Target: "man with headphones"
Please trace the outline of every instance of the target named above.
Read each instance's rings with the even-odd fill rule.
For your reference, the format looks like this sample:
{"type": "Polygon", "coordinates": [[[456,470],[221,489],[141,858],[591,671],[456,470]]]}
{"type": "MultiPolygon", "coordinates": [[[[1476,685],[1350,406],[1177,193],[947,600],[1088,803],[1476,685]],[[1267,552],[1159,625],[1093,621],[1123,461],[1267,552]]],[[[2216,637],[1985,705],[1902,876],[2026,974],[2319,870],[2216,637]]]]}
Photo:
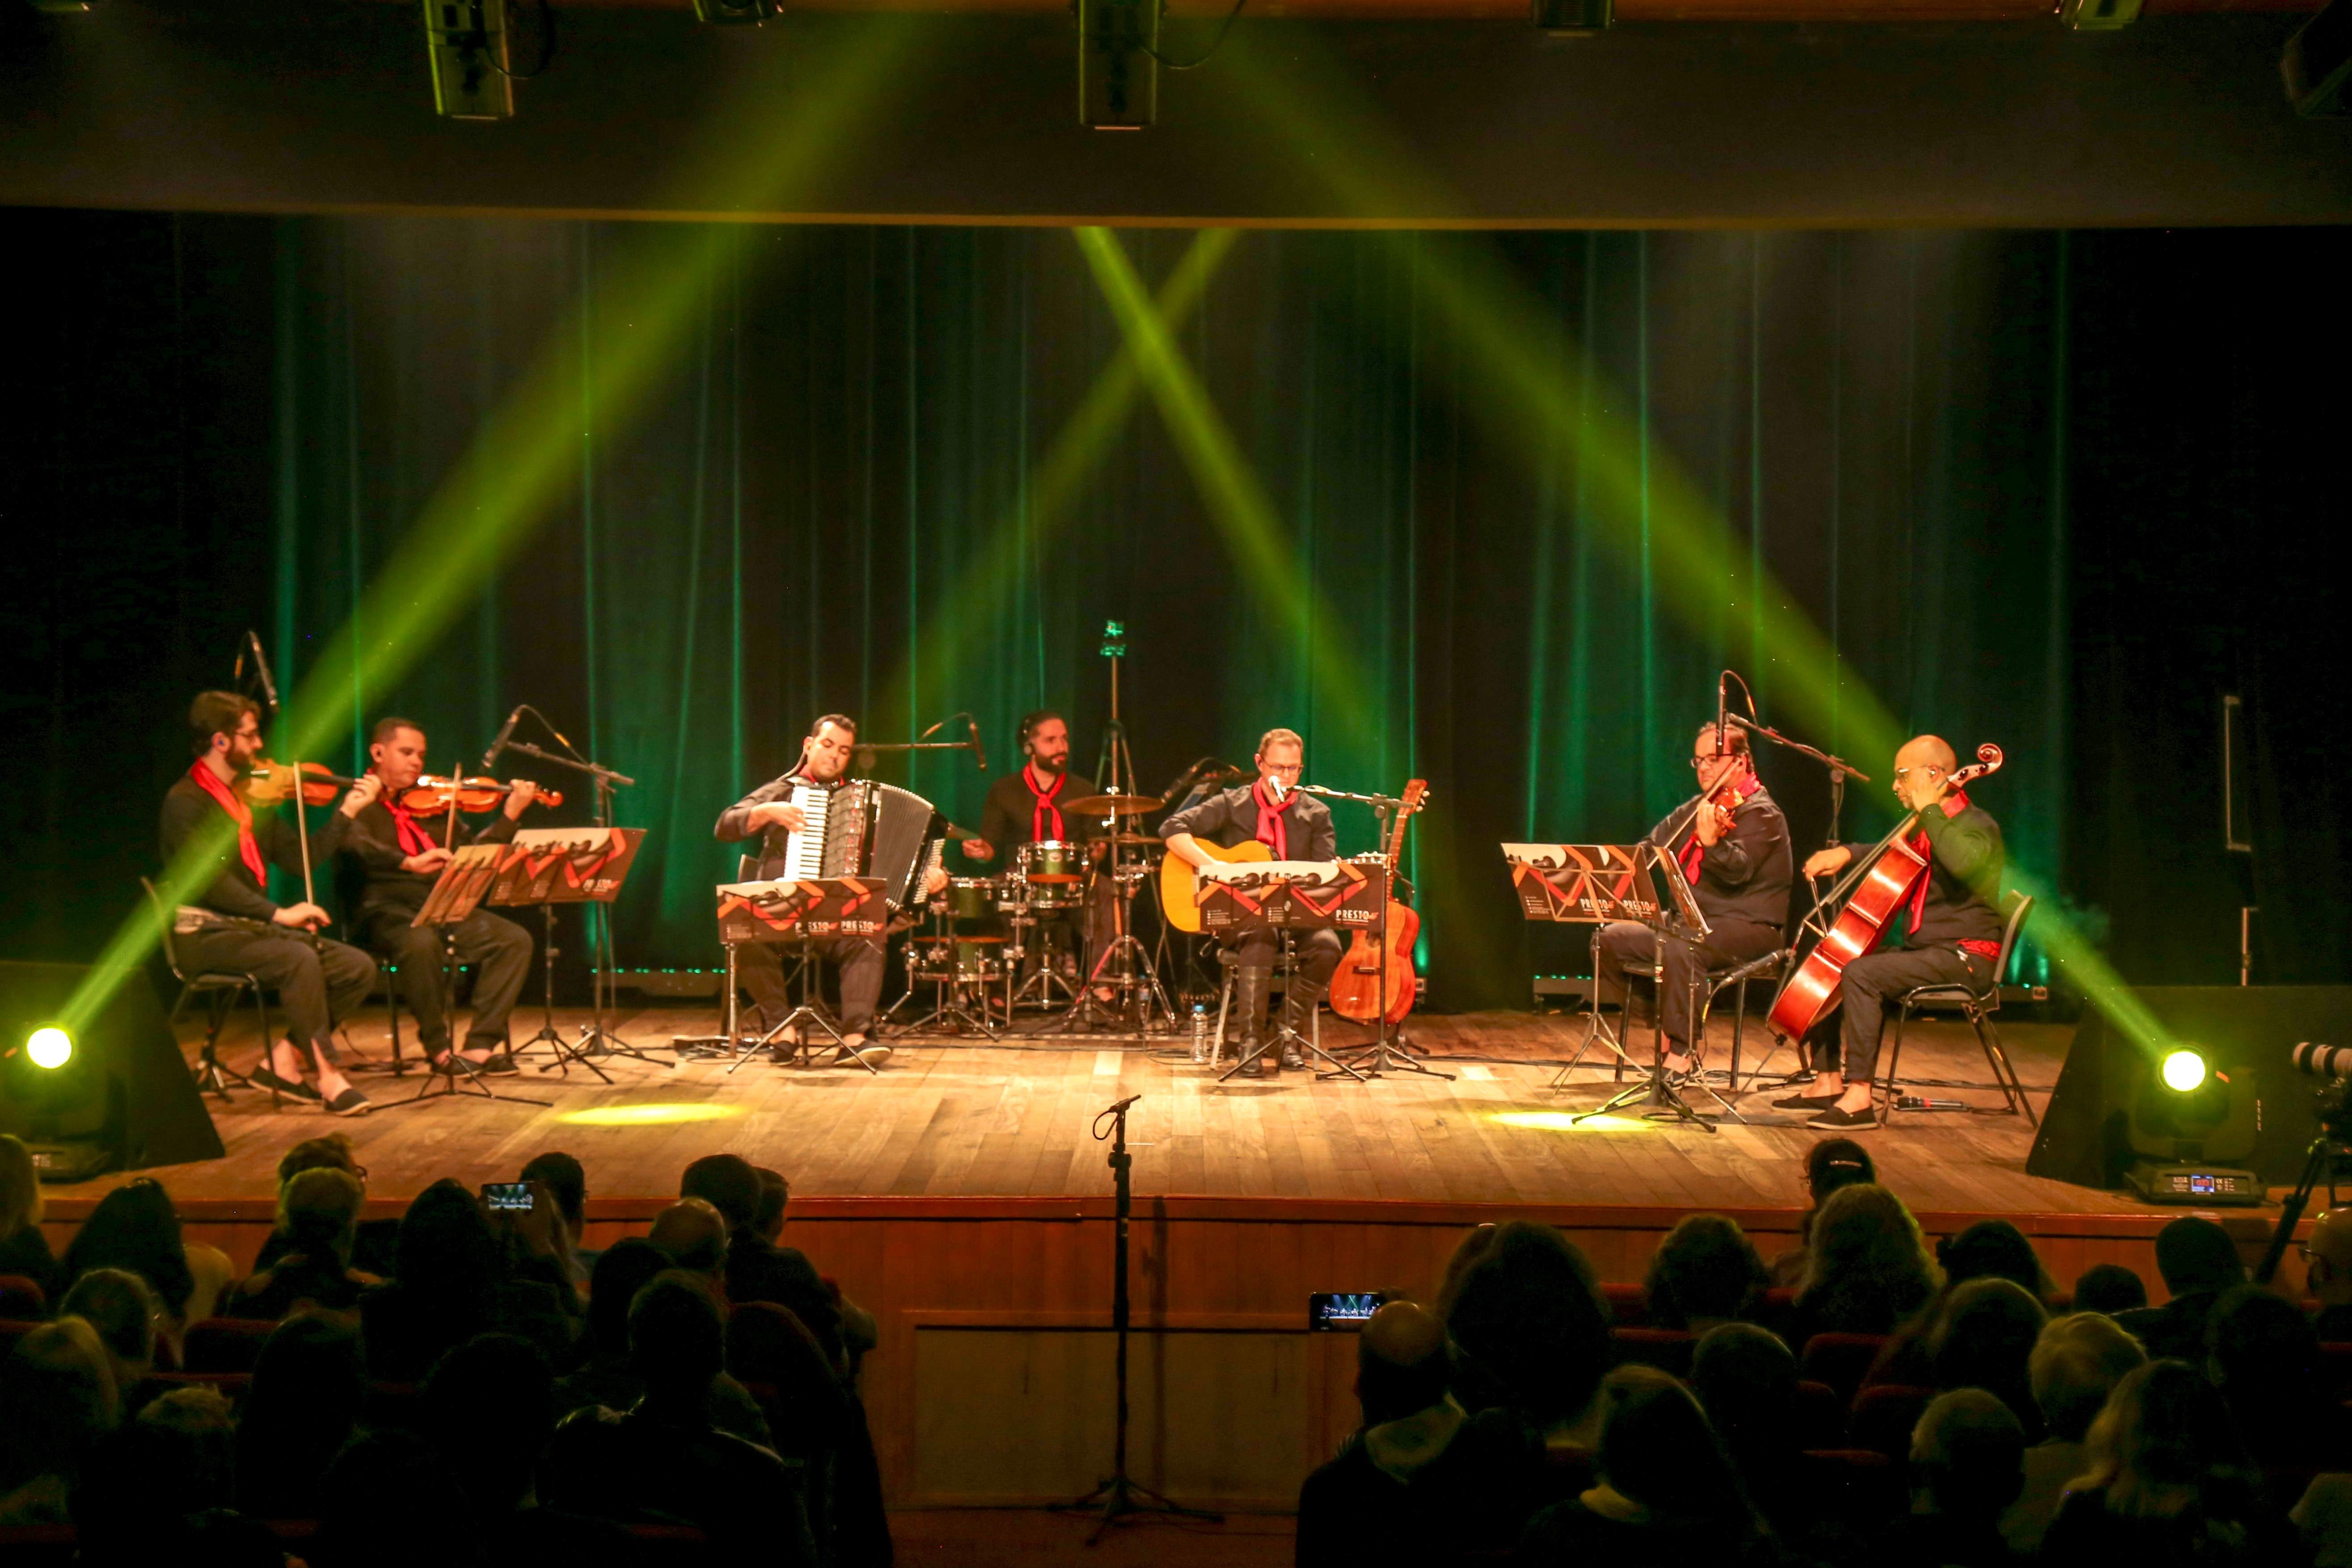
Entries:
{"type": "MultiPolygon", "coordinates": [[[[961,842],[965,856],[975,860],[1011,865],[1016,846],[1033,842],[1081,842],[1090,844],[1090,856],[1100,857],[1102,821],[1078,817],[1065,811],[1067,803],[1097,794],[1096,784],[1068,771],[1070,742],[1066,720],[1055,710],[1041,710],[1023,717],[1016,733],[1024,767],[993,781],[985,797],[980,836],[961,842]]],[[[1114,931],[1113,889],[1108,877],[1098,877],[1091,883],[1083,910],[1075,912],[1082,930],[1088,961],[1111,941],[1114,931]]]]}

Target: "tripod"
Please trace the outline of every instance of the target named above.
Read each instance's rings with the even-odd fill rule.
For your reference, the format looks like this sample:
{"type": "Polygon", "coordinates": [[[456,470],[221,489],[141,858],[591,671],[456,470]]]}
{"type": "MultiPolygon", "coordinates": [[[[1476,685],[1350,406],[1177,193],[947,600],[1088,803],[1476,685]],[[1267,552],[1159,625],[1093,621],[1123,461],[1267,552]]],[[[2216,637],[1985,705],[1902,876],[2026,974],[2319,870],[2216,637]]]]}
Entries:
{"type": "MultiPolygon", "coordinates": [[[[1653,1060],[1646,1077],[1621,1089],[1600,1106],[1571,1119],[1578,1122],[1641,1101],[1647,1119],[1694,1123],[1711,1134],[1718,1131],[1713,1121],[1697,1111],[1683,1098],[1670,1079],[1665,1061],[1664,1014],[1666,943],[1670,936],[1686,936],[1696,942],[1708,934],[1677,863],[1655,845],[1644,844],[1650,862],[1668,883],[1668,897],[1654,906],[1655,918],[1643,921],[1653,931],[1652,976],[1654,987],[1653,1060]],[[1680,919],[1669,910],[1681,910],[1680,919]]],[[[1594,993],[1597,1000],[1600,973],[1600,950],[1596,942],[1594,993]]],[[[1696,994],[1690,996],[1689,1016],[1698,1017],[1696,994]]],[[[1695,971],[1691,983],[1695,992],[1701,971],[1695,971]]]]}
{"type": "Polygon", "coordinates": [[[574,1061],[608,1084],[613,1080],[591,1060],[583,1047],[566,1039],[552,1021],[552,997],[556,948],[554,941],[554,905],[542,902],[543,931],[542,943],[543,967],[542,999],[543,1023],[540,1031],[512,1049],[510,1054],[518,1058],[543,1044],[550,1049],[553,1059],[538,1069],[542,1073],[560,1069],[566,1078],[574,1061]]]}
{"type": "Polygon", "coordinates": [[[1097,1520],[1087,1543],[1096,1543],[1111,1525],[1131,1517],[1158,1515],[1222,1523],[1222,1514],[1176,1504],[1167,1497],[1132,1479],[1128,1472],[1129,1388],[1129,1349],[1130,1313],[1129,1240],[1131,1211],[1131,1164],[1126,1140],[1128,1110],[1142,1096],[1134,1094],[1108,1107],[1095,1119],[1093,1136],[1112,1142],[1108,1163],[1114,1175],[1114,1241],[1112,1316],[1116,1344],[1114,1472],[1092,1491],[1070,1502],[1055,1505],[1055,1511],[1092,1512],[1097,1520]]]}
{"type": "Polygon", "coordinates": [[[2256,1284],[2267,1287],[2273,1279],[2296,1226],[2315,1188],[2325,1182],[2330,1210],[2336,1206],[2336,1172],[2338,1161],[2352,1163],[2352,1144],[2340,1135],[2341,1131],[2323,1116],[2322,1130],[2309,1146],[2304,1169],[2294,1191],[2282,1201],[2279,1217],[2264,1255],[2252,1276],[2256,1284]]]}

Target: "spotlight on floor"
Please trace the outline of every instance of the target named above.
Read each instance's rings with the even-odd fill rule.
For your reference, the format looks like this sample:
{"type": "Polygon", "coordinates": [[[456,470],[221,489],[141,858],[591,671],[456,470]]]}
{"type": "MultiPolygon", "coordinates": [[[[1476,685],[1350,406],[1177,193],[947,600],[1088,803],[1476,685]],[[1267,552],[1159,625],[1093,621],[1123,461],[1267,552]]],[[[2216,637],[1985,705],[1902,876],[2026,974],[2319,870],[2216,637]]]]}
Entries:
{"type": "Polygon", "coordinates": [[[2301,117],[2329,117],[2352,115],[2352,0],[2334,0],[2288,39],[2282,57],[2282,74],[2288,98],[2301,117]]]}
{"type": "Polygon", "coordinates": [[[34,1030],[26,1040],[26,1056],[36,1067],[49,1070],[62,1069],[72,1058],[75,1047],[70,1035],[63,1027],[49,1026],[34,1030]]]}
{"type": "Polygon", "coordinates": [[[1156,121],[1160,24],[1162,0],[1076,0],[1078,26],[1078,107],[1081,124],[1097,130],[1129,131],[1148,128],[1156,121]]]}
{"type": "Polygon", "coordinates": [[[505,0],[424,0],[424,16],[436,113],[445,118],[475,121],[503,121],[514,116],[505,0]]]}
{"type": "Polygon", "coordinates": [[[1578,36],[1598,34],[1609,30],[1613,24],[1613,0],[1531,0],[1531,19],[1535,27],[1548,33],[1564,36],[1578,36]]]}
{"type": "Polygon", "coordinates": [[[2132,1100],[2125,1133],[2134,1160],[2125,1173],[2127,1184],[2151,1204],[2203,1205],[2263,1203],[2266,1194],[2255,1173],[2236,1166],[2256,1152],[2253,1085],[2233,1083],[2229,1073],[2214,1069],[2205,1051],[2183,1046],[2163,1055],[2132,1100]]]}
{"type": "Polygon", "coordinates": [[[773,17],[777,9],[771,0],[694,0],[694,10],[698,22],[718,25],[757,25],[773,17]]]}

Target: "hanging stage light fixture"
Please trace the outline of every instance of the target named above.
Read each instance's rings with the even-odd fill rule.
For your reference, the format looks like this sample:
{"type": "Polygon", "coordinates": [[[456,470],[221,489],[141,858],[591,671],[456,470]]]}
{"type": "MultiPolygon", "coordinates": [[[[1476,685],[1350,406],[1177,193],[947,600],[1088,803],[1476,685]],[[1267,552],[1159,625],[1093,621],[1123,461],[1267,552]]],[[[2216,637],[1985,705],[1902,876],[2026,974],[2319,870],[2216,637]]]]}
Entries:
{"type": "Polygon", "coordinates": [[[1081,123],[1096,130],[1140,130],[1156,121],[1159,59],[1155,58],[1159,42],[1161,0],[1076,0],[1078,32],[1078,106],[1081,123]]]}

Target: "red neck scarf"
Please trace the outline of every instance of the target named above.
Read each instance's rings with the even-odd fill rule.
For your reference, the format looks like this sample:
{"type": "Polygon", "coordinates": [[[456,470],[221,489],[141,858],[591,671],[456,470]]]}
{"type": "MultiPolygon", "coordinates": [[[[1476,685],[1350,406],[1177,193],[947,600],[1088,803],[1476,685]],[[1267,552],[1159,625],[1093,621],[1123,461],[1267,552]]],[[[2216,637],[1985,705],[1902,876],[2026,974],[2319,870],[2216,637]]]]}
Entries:
{"type": "Polygon", "coordinates": [[[1065,826],[1062,815],[1055,803],[1067,778],[1066,772],[1055,773],[1051,788],[1041,788],[1037,782],[1037,774],[1034,764],[1024,765],[1023,777],[1034,798],[1032,840],[1039,842],[1065,840],[1065,826]]]}
{"type": "MultiPolygon", "coordinates": [[[[1912,848],[1930,862],[1920,875],[1910,903],[1907,934],[1916,934],[1923,918],[1925,902],[1933,873],[1932,852],[1927,836],[1923,829],[1909,840],[1912,848]]],[[[1964,790],[1949,794],[1938,805],[1949,818],[1968,808],[1969,803],[1964,790]]],[[[1957,944],[1964,951],[1990,958],[1998,956],[1999,944],[1979,942],[1964,942],[1957,944]]]]}
{"type": "Polygon", "coordinates": [[[1262,777],[1252,785],[1251,794],[1257,805],[1257,819],[1255,838],[1271,847],[1276,859],[1287,859],[1286,840],[1286,811],[1297,792],[1291,791],[1278,805],[1270,800],[1265,790],[1265,782],[1262,777]]]}
{"type": "Polygon", "coordinates": [[[190,775],[215,801],[236,825],[239,856],[259,887],[267,887],[267,868],[252,828],[252,815],[248,805],[215,774],[203,759],[199,759],[190,769],[190,775]]]}
{"type": "MultiPolygon", "coordinates": [[[[405,855],[415,856],[438,846],[413,812],[396,799],[396,793],[386,787],[378,797],[394,821],[400,847],[405,855]]],[[[373,773],[378,771],[372,766],[368,771],[373,773]]]]}
{"type": "MultiPolygon", "coordinates": [[[[1694,811],[1690,839],[1678,858],[1685,881],[1696,887],[1698,880],[1706,846],[1699,840],[1696,832],[1697,811],[1694,811]]],[[[1752,768],[1737,779],[1727,777],[1717,784],[1707,798],[1727,787],[1736,787],[1743,795],[1752,794],[1759,787],[1752,768]]]]}

